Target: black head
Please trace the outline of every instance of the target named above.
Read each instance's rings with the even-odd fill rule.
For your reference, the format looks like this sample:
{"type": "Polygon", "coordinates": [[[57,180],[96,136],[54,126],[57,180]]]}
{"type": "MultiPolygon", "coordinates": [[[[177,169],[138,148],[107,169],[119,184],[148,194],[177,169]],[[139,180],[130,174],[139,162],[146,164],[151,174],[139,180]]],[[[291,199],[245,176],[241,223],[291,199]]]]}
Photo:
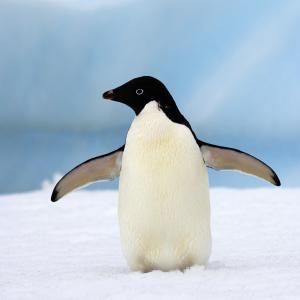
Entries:
{"type": "Polygon", "coordinates": [[[176,105],[171,95],[168,91],[164,84],[157,79],[149,76],[143,76],[131,80],[117,88],[108,91],[103,94],[103,98],[112,100],[117,101],[123,103],[127,105],[133,109],[137,115],[142,111],[146,104],[152,101],[156,101],[163,110],[168,109],[177,109],[176,105]]]}

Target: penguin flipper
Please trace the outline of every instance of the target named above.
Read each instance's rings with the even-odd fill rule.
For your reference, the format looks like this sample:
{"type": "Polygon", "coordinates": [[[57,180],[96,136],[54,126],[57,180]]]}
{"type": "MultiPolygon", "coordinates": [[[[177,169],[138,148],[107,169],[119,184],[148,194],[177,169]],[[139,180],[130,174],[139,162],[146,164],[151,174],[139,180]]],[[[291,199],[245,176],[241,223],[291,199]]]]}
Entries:
{"type": "Polygon", "coordinates": [[[114,151],[107,154],[90,159],[82,163],[74,168],[65,175],[62,178],[56,185],[52,192],[51,201],[54,202],[58,201],[61,198],[68,193],[76,189],[97,181],[106,180],[112,180],[119,176],[121,168],[122,158],[124,147],[123,145],[122,147],[114,151]]]}
{"type": "Polygon", "coordinates": [[[203,157],[205,163],[207,167],[219,170],[236,170],[259,177],[277,186],[281,185],[280,181],[277,175],[272,168],[260,160],[251,155],[236,149],[225,147],[221,147],[216,145],[208,144],[198,141],[203,157]]]}

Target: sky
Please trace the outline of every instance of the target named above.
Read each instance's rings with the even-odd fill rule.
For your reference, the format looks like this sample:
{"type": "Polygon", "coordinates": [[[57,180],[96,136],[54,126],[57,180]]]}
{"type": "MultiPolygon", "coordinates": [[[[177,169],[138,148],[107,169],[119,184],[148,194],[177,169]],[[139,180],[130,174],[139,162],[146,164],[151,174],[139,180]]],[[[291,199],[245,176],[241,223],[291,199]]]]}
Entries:
{"type": "MultiPolygon", "coordinates": [[[[0,5],[0,130],[3,162],[8,169],[13,162],[16,166],[17,156],[29,162],[38,150],[32,146],[32,139],[25,140],[23,132],[41,132],[45,134],[76,133],[88,135],[97,132],[126,132],[134,116],[128,108],[118,103],[108,103],[101,100],[102,93],[138,76],[149,75],[159,78],[166,85],[176,101],[181,111],[191,123],[199,138],[212,143],[224,143],[228,146],[243,147],[268,157],[268,151],[277,153],[278,166],[283,163],[278,153],[286,151],[289,157],[296,157],[300,146],[300,100],[299,69],[300,57],[300,4],[298,0],[280,1],[200,1],[192,0],[184,1],[103,0],[99,1],[45,0],[1,0],[0,5]],[[26,148],[26,153],[32,151],[33,155],[15,152],[11,154],[14,148],[26,148]],[[17,144],[13,144],[12,140],[18,140],[17,144]],[[17,137],[21,134],[23,142],[17,137]]],[[[82,157],[75,156],[70,165],[58,170],[62,172],[82,157]]],[[[0,174],[0,193],[6,177],[0,174]]],[[[60,153],[58,148],[51,155],[58,157],[60,153]]],[[[110,140],[103,143],[111,146],[110,140]]],[[[102,147],[101,151],[111,150],[102,147]]]]}

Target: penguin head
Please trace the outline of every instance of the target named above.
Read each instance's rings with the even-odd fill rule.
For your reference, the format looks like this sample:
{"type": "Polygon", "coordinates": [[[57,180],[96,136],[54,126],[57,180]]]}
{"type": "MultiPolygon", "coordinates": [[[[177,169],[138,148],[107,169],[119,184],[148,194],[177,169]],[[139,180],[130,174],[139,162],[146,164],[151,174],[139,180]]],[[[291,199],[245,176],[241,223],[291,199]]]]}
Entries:
{"type": "Polygon", "coordinates": [[[152,101],[156,101],[163,110],[172,108],[176,105],[171,95],[167,89],[162,82],[157,79],[153,77],[148,76],[144,76],[133,79],[122,85],[118,87],[108,91],[103,94],[103,99],[108,99],[126,104],[134,110],[137,115],[142,111],[146,104],[152,101]]]}

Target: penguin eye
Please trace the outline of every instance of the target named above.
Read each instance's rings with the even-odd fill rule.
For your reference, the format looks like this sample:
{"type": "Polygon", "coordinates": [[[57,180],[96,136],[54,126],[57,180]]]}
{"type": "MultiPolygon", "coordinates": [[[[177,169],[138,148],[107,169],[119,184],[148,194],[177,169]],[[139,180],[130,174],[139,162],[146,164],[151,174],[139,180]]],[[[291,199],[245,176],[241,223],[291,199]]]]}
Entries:
{"type": "Polygon", "coordinates": [[[142,95],[144,91],[142,90],[144,89],[137,89],[136,92],[137,95],[142,95]]]}

